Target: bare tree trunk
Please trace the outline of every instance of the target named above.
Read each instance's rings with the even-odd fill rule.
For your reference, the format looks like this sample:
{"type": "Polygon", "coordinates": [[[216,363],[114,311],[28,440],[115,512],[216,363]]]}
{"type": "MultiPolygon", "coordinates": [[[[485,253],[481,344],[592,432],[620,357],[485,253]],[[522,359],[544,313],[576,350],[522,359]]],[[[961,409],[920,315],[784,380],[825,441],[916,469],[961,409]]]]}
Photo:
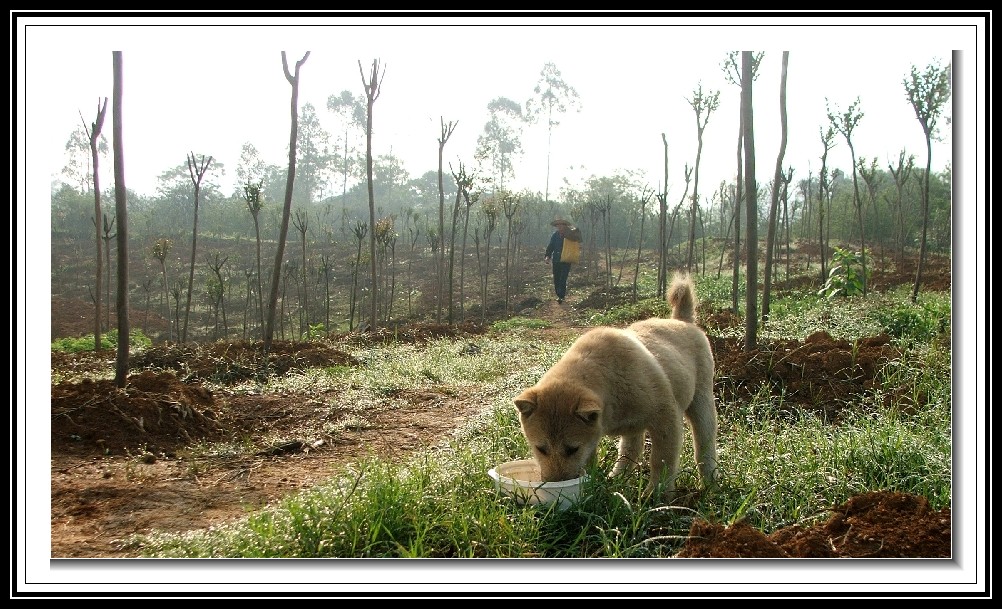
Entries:
{"type": "Polygon", "coordinates": [[[369,236],[370,254],[370,270],[371,284],[369,324],[370,331],[376,330],[378,300],[377,295],[377,271],[375,239],[376,227],[374,192],[373,181],[372,132],[373,119],[372,114],[374,103],[379,95],[382,78],[379,74],[379,60],[373,60],[370,77],[367,83],[359,60],[359,68],[367,98],[366,143],[366,160],[369,215],[369,225],[372,229],[369,236]]]}
{"type": "Polygon", "coordinates": [[[286,54],[283,50],[281,54],[284,74],[292,87],[291,104],[291,116],[289,162],[285,195],[278,247],[276,252],[269,304],[269,309],[263,349],[265,354],[269,352],[273,339],[276,309],[280,284],[282,263],[288,230],[296,168],[296,156],[298,128],[298,97],[300,70],[310,54],[309,50],[304,54],[303,58],[296,63],[294,75],[289,70],[286,54]]]}
{"type": "Polygon", "coordinates": [[[107,97],[101,105],[99,102],[97,117],[88,130],[85,122],[84,127],[89,137],[92,160],[95,214],[93,218],[95,227],[96,241],[95,310],[94,329],[95,353],[101,349],[101,305],[102,265],[101,228],[99,222],[102,217],[101,206],[101,198],[99,174],[99,164],[98,143],[107,108],[107,97]]]}
{"type": "Polygon", "coordinates": [[[658,196],[659,205],[658,270],[657,288],[656,297],[661,298],[666,295],[667,281],[667,198],[668,187],[667,185],[668,177],[668,147],[666,137],[662,132],[662,137],[664,152],[664,182],[662,192],[658,196]]]}
{"type": "Polygon", "coordinates": [[[206,171],[212,160],[211,156],[207,159],[203,156],[201,163],[196,169],[195,158],[193,152],[188,155],[188,170],[194,186],[194,213],[190,265],[183,331],[181,335],[181,343],[186,342],[191,301],[194,279],[194,273],[196,250],[200,185],[206,171]]]}
{"type": "Polygon", "coordinates": [[[444,147],[454,130],[456,125],[451,121],[446,125],[444,118],[440,117],[441,129],[441,135],[438,141],[438,177],[439,199],[439,221],[438,225],[439,233],[438,249],[437,254],[438,261],[436,322],[441,323],[445,286],[444,270],[445,266],[445,229],[444,212],[445,206],[443,162],[444,147]]]}
{"type": "Polygon", "coordinates": [[[780,94],[781,136],[780,147],[775,167],[767,233],[766,254],[762,310],[763,327],[768,323],[771,291],[773,260],[776,239],[778,206],[780,189],[784,182],[782,169],[782,165],[785,155],[788,134],[786,104],[786,91],[788,67],[788,51],[783,51],[782,59],[780,94]]]}
{"type": "Polygon", "coordinates": [[[117,240],[117,253],[119,262],[117,272],[117,300],[116,300],[118,328],[116,359],[115,385],[119,388],[125,388],[129,367],[129,319],[127,207],[124,158],[122,111],[123,77],[122,51],[113,51],[113,128],[114,170],[116,189],[116,219],[118,223],[117,240]]]}
{"type": "Polygon", "coordinates": [[[743,132],[745,186],[747,201],[746,207],[747,217],[747,251],[746,274],[747,284],[744,350],[749,351],[755,348],[757,340],[757,260],[758,256],[757,245],[757,209],[756,198],[757,188],[755,178],[755,161],[752,95],[753,78],[752,71],[752,52],[742,50],[742,72],[741,105],[743,132]]]}
{"type": "Polygon", "coordinates": [[[300,332],[309,332],[310,328],[308,293],[308,280],[306,236],[308,228],[308,214],[297,209],[293,222],[297,230],[301,236],[302,268],[302,299],[301,304],[303,320],[301,324],[300,332]]]}

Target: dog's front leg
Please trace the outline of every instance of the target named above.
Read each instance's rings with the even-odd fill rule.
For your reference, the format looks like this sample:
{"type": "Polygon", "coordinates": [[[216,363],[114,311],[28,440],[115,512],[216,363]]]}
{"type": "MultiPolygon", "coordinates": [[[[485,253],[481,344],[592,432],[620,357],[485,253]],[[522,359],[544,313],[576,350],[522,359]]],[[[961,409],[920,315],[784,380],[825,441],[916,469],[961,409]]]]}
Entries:
{"type": "Polygon", "coordinates": [[[618,457],[610,476],[616,476],[628,473],[639,463],[644,445],[645,433],[642,429],[639,433],[625,434],[621,436],[618,447],[618,457]]]}
{"type": "Polygon", "coordinates": [[[682,436],[683,428],[681,416],[669,417],[667,425],[658,430],[649,430],[651,435],[650,472],[650,478],[649,483],[645,490],[645,495],[653,495],[661,485],[664,498],[670,502],[674,496],[675,480],[677,473],[682,443],[682,436]]]}

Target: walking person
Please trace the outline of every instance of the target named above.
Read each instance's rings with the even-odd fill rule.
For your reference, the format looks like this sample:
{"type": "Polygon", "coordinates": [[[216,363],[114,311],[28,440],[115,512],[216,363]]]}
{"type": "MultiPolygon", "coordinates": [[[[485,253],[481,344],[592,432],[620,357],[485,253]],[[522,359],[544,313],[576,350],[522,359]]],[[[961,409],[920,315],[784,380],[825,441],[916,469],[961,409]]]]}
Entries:
{"type": "Polygon", "coordinates": [[[545,250],[544,260],[552,265],[554,288],[558,303],[563,303],[567,290],[567,282],[572,264],[579,261],[580,253],[581,231],[567,220],[563,219],[557,219],[550,223],[555,229],[545,250]]]}

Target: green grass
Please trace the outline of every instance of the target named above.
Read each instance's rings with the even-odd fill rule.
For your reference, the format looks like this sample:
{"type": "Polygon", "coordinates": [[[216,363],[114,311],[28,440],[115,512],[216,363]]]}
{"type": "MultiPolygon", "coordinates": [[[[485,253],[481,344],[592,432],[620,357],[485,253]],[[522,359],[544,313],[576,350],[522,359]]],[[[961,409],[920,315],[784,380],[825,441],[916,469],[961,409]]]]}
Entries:
{"type": "MultiPolygon", "coordinates": [[[[73,353],[94,350],[94,336],[91,334],[78,337],[66,337],[57,339],[51,343],[51,350],[73,353]]],[[[151,339],[145,336],[141,330],[135,329],[130,332],[130,346],[133,350],[147,347],[152,344],[151,339]]],[[[112,329],[101,335],[101,350],[117,348],[117,329],[112,329]]]]}
{"type": "MultiPolygon", "coordinates": [[[[857,338],[884,331],[899,318],[906,321],[899,344],[904,355],[884,369],[881,385],[865,395],[838,424],[827,423],[805,410],[792,415],[779,399],[764,392],[748,401],[718,403],[721,484],[684,508],[641,499],[645,474],[606,479],[616,453],[612,439],[604,439],[580,501],[562,513],[545,507],[525,507],[497,494],[486,472],[496,464],[530,455],[510,398],[535,380],[565,351],[570,339],[556,343],[519,336],[520,321],[498,326],[486,337],[435,340],[422,345],[382,345],[354,351],[363,366],[318,368],[272,380],[265,390],[323,391],[337,387],[359,408],[392,397],[400,389],[429,387],[475,395],[484,405],[483,411],[444,443],[396,466],[370,458],[341,470],[315,488],[294,495],[225,526],[202,531],[132,537],[128,543],[147,557],[486,557],[596,557],[615,558],[670,557],[679,551],[695,518],[726,524],[742,519],[764,531],[827,519],[831,508],[866,490],[892,490],[923,495],[934,510],[951,505],[951,362],[949,344],[942,339],[949,331],[948,297],[929,295],[918,305],[907,305],[907,292],[839,300],[839,308],[813,294],[787,295],[775,301],[768,334],[799,339],[821,328],[840,338],[857,338]]],[[[687,434],[678,483],[683,490],[699,487],[687,434]]],[[[630,310],[622,308],[615,318],[628,319],[630,310]]]]}

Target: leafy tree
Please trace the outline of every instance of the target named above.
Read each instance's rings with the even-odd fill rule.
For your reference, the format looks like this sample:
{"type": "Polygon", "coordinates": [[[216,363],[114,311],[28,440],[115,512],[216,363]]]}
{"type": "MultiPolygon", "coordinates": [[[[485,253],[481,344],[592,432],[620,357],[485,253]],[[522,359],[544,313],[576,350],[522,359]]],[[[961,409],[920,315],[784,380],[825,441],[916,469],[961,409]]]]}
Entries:
{"type": "Polygon", "coordinates": [[[526,111],[531,120],[537,121],[544,115],[546,115],[548,139],[546,185],[544,198],[549,201],[549,189],[552,133],[554,128],[560,124],[553,115],[566,113],[570,109],[581,110],[581,103],[577,91],[563,80],[561,73],[554,63],[548,61],[541,70],[540,77],[534,89],[535,96],[527,101],[525,105],[526,111]]]}
{"type": "Polygon", "coordinates": [[[921,72],[913,65],[908,76],[903,81],[907,98],[912,107],[925,135],[927,158],[922,196],[923,200],[923,218],[919,259],[911,301],[916,302],[921,281],[927,245],[929,215],[931,160],[931,143],[933,139],[938,139],[937,124],[951,95],[950,64],[943,68],[936,59],[921,72]]]}
{"type": "Polygon", "coordinates": [[[513,159],[522,154],[521,131],[526,119],[523,114],[521,104],[505,97],[498,97],[489,102],[487,107],[490,117],[477,141],[476,158],[489,165],[495,192],[503,190],[506,177],[514,178],[513,159]]]}
{"type": "Polygon", "coordinates": [[[839,114],[837,108],[835,112],[829,108],[827,113],[829,120],[837,131],[845,138],[850,151],[853,168],[853,205],[857,213],[860,233],[861,251],[861,260],[863,271],[863,296],[867,294],[866,276],[866,253],[864,228],[862,202],[859,194],[855,153],[851,138],[854,130],[864,115],[858,108],[860,101],[858,96],[845,112],[839,114]]]}
{"type": "Polygon", "coordinates": [[[95,299],[94,338],[94,351],[100,350],[101,344],[101,325],[100,320],[101,312],[102,262],[101,231],[97,220],[102,217],[99,172],[99,147],[102,127],[104,122],[107,106],[107,98],[104,98],[103,104],[99,101],[96,120],[91,125],[89,130],[81,113],[81,121],[84,122],[83,128],[88,137],[91,154],[91,161],[93,165],[94,219],[96,252],[95,299]]]}
{"type": "MultiPolygon", "coordinates": [[[[415,209],[436,209],[439,203],[438,170],[429,170],[420,176],[408,181],[407,186],[411,199],[410,203],[415,209]]],[[[445,197],[451,197],[457,190],[457,185],[451,173],[443,175],[445,197]]]]}
{"type": "MultiPolygon", "coordinates": [[[[94,171],[94,158],[91,143],[93,126],[89,131],[85,122],[83,127],[74,130],[70,135],[65,145],[65,149],[67,156],[67,163],[60,172],[80,194],[87,192],[90,183],[92,183],[94,171]]],[[[107,139],[103,135],[99,135],[97,141],[97,150],[100,155],[106,157],[109,151],[107,139]]],[[[99,104],[98,112],[102,112],[102,108],[99,104]]],[[[107,98],[105,98],[104,108],[107,104],[107,98]]]]}
{"type": "MultiPolygon", "coordinates": [[[[150,210],[156,219],[156,226],[151,227],[154,232],[164,233],[178,240],[184,235],[181,227],[191,223],[191,211],[194,206],[191,171],[186,157],[185,162],[165,170],[158,176],[156,192],[157,204],[150,210]]],[[[214,160],[213,167],[214,171],[204,175],[199,187],[199,204],[203,203],[207,206],[222,199],[219,186],[216,180],[216,171],[221,175],[224,171],[224,165],[214,160]]]]}
{"type": "Polygon", "coordinates": [[[693,264],[698,197],[699,168],[703,144],[703,135],[710,116],[719,106],[720,91],[708,91],[704,93],[701,82],[693,93],[692,98],[686,100],[695,112],[698,144],[694,171],[693,192],[690,206],[689,239],[686,267],[690,271],[693,264]]]}
{"type": "Polygon", "coordinates": [[[344,128],[343,144],[341,158],[342,163],[343,203],[347,196],[347,184],[352,172],[353,163],[357,150],[351,143],[350,133],[356,130],[364,131],[366,123],[366,106],[364,100],[356,97],[348,90],[343,90],[339,96],[332,95],[328,98],[327,107],[329,111],[335,113],[340,119],[344,128]]]}
{"type": "Polygon", "coordinates": [[[236,171],[237,182],[238,186],[238,194],[245,194],[246,185],[263,183],[267,167],[264,161],[260,157],[258,150],[250,142],[246,142],[242,147],[241,152],[236,171]]]}
{"type": "Polygon", "coordinates": [[[269,309],[264,341],[264,353],[267,354],[270,350],[273,338],[275,318],[281,275],[281,271],[291,209],[296,171],[296,161],[298,126],[298,100],[300,73],[301,68],[310,55],[309,51],[295,64],[294,73],[290,72],[285,50],[281,53],[284,75],[292,87],[291,102],[291,119],[288,172],[279,239],[275,260],[269,303],[269,309]]]}
{"type": "MultiPolygon", "coordinates": [[[[375,59],[372,63],[369,80],[367,82],[359,60],[359,70],[366,93],[367,104],[366,121],[366,162],[369,214],[369,226],[376,227],[375,200],[373,186],[373,163],[372,146],[373,106],[380,93],[382,79],[385,75],[385,65],[381,76],[379,72],[379,60],[375,59]]],[[[370,234],[369,242],[370,246],[370,268],[372,295],[370,306],[369,327],[373,332],[376,328],[377,309],[376,256],[376,243],[374,229],[370,234]]]]}
{"type": "Polygon", "coordinates": [[[323,198],[325,188],[328,182],[327,174],[333,157],[329,150],[330,134],[321,126],[316,110],[312,104],[308,103],[303,106],[299,121],[297,144],[297,175],[295,190],[298,196],[294,196],[294,200],[309,205],[319,198],[323,198]]]}
{"type": "Polygon", "coordinates": [[[375,199],[384,203],[377,207],[377,215],[382,215],[379,211],[381,207],[386,213],[398,210],[403,207],[408,200],[410,195],[405,188],[410,180],[410,177],[400,158],[389,153],[376,156],[373,165],[374,187],[375,199]]]}
{"type": "Polygon", "coordinates": [[[117,253],[119,262],[117,273],[117,326],[118,334],[116,358],[115,386],[121,389],[125,388],[129,367],[129,311],[127,206],[125,178],[122,112],[123,72],[122,51],[113,51],[113,149],[116,208],[116,219],[118,223],[117,242],[117,253]]]}

